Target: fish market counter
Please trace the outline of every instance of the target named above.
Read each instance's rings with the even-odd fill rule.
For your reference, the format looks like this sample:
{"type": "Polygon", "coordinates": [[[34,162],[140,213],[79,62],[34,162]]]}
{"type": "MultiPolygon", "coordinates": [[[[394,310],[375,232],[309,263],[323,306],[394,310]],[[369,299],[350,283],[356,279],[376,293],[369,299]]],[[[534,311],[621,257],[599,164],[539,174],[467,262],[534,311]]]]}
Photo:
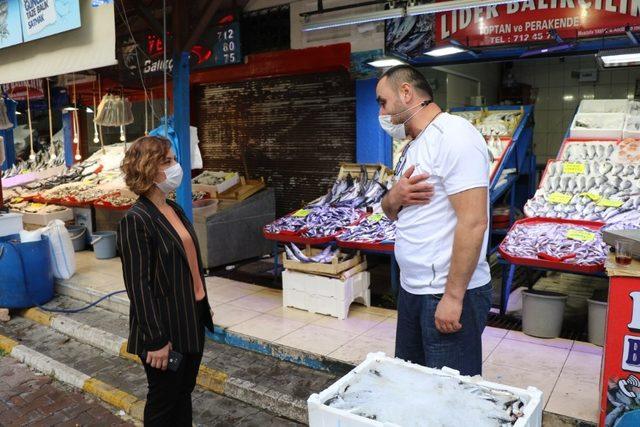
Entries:
{"type": "Polygon", "coordinates": [[[610,281],[606,322],[606,332],[601,383],[600,425],[606,426],[627,427],[640,425],[640,261],[634,260],[631,265],[620,268],[615,262],[614,256],[610,255],[606,265],[610,281]]]}

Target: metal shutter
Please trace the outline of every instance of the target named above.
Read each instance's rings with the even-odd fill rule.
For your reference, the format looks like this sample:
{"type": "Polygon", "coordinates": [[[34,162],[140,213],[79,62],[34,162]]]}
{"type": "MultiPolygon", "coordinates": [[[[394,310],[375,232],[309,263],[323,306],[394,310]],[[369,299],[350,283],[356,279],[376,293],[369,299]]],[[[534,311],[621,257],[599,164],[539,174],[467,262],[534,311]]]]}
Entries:
{"type": "Polygon", "coordinates": [[[353,162],[355,158],[355,110],[354,85],[347,72],[330,73],[259,79],[234,83],[202,85],[196,93],[196,110],[201,150],[205,170],[234,170],[245,174],[245,165],[251,179],[264,177],[269,187],[275,188],[277,216],[281,216],[324,194],[333,183],[341,162],[353,162]],[[244,163],[241,155],[246,152],[244,163]]]}

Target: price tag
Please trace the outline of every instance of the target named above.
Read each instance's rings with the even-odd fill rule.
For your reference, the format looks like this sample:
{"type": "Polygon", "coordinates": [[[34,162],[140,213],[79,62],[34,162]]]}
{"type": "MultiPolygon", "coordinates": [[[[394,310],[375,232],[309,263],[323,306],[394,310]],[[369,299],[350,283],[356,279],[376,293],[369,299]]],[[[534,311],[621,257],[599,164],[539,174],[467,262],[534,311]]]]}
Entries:
{"type": "Polygon", "coordinates": [[[587,192],[585,193],[581,193],[580,196],[584,196],[589,198],[593,201],[597,201],[596,202],[601,199],[601,195],[600,195],[596,193],[587,192]]]}
{"type": "Polygon", "coordinates": [[[304,209],[300,209],[292,214],[293,217],[304,217],[308,216],[311,212],[311,210],[304,209]]]}
{"type": "Polygon", "coordinates": [[[619,200],[602,199],[596,204],[599,206],[616,208],[621,206],[625,203],[624,202],[619,200]]]}
{"type": "Polygon", "coordinates": [[[556,192],[549,195],[548,200],[549,202],[559,204],[568,204],[571,200],[573,196],[570,194],[565,194],[556,192]]]}
{"type": "Polygon", "coordinates": [[[368,222],[373,224],[378,222],[382,219],[384,215],[379,213],[377,214],[373,214],[368,217],[368,222]]]}
{"type": "Polygon", "coordinates": [[[595,239],[595,233],[590,232],[582,230],[573,229],[569,229],[571,230],[568,230],[566,235],[569,239],[581,241],[585,242],[589,242],[595,239]]]}
{"type": "Polygon", "coordinates": [[[563,173],[566,174],[581,174],[585,173],[585,165],[582,163],[564,163],[563,166],[563,173]]]}

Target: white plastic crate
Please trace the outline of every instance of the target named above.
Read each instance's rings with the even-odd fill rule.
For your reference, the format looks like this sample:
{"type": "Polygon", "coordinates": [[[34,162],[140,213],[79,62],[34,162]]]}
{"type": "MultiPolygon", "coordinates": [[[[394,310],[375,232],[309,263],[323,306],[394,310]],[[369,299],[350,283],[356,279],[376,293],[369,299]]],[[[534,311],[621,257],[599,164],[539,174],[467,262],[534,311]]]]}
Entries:
{"type": "MultiPolygon", "coordinates": [[[[307,402],[309,422],[309,427],[326,427],[330,426],[351,427],[401,427],[393,422],[381,422],[353,414],[344,410],[331,407],[323,403],[335,396],[340,390],[344,390],[347,385],[354,384],[358,379],[358,374],[366,372],[379,364],[390,364],[407,367],[416,371],[416,375],[433,375],[453,377],[462,382],[473,383],[496,390],[502,390],[510,392],[518,396],[525,404],[521,411],[525,414],[515,422],[514,427],[538,427],[542,425],[542,413],[543,395],[541,391],[534,387],[528,387],[526,390],[496,383],[485,381],[477,377],[461,376],[458,371],[447,368],[440,369],[433,369],[414,364],[398,359],[388,357],[383,353],[370,353],[364,361],[350,372],[328,388],[320,393],[311,395],[307,402]]],[[[460,402],[453,410],[460,411],[464,410],[464,403],[460,402]]]]}
{"type": "Polygon", "coordinates": [[[370,294],[369,287],[371,275],[367,272],[361,272],[356,274],[344,281],[339,279],[287,270],[282,273],[283,291],[283,306],[301,309],[314,313],[330,315],[342,319],[347,317],[350,305],[355,301],[370,307],[370,294]]]}
{"type": "Polygon", "coordinates": [[[23,228],[22,214],[16,213],[10,213],[6,214],[0,214],[0,237],[14,234],[18,234],[23,228]]]}
{"type": "Polygon", "coordinates": [[[578,113],[575,116],[570,129],[570,138],[591,138],[596,139],[600,138],[609,139],[617,139],[622,137],[626,114],[622,113],[614,113],[610,114],[602,113],[578,113]],[[595,127],[589,127],[577,126],[578,122],[589,123],[595,127]]]}
{"type": "Polygon", "coordinates": [[[593,100],[582,100],[578,109],[578,113],[622,113],[627,114],[630,102],[626,99],[595,99],[593,100]]]}

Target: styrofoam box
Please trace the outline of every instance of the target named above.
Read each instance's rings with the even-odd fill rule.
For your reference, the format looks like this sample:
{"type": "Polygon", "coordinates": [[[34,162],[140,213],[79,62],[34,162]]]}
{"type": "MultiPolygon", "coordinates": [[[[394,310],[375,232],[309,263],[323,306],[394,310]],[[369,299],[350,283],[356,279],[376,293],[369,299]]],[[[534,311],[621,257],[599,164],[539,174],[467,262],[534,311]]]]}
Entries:
{"type": "Polygon", "coordinates": [[[597,100],[582,100],[578,109],[578,113],[622,113],[627,114],[630,102],[626,99],[609,99],[597,100]]]}
{"type": "Polygon", "coordinates": [[[218,193],[222,193],[226,191],[240,183],[240,179],[239,175],[236,171],[233,175],[221,183],[216,185],[218,192],[218,193]]]}
{"type": "MultiPolygon", "coordinates": [[[[370,353],[364,361],[350,372],[328,388],[318,394],[311,395],[307,401],[309,422],[310,427],[338,426],[343,427],[400,427],[392,422],[381,422],[356,415],[343,410],[331,407],[323,404],[329,399],[336,395],[339,391],[348,385],[356,382],[359,373],[368,371],[375,364],[379,363],[401,365],[415,370],[416,374],[443,375],[455,378],[462,382],[473,383],[493,389],[508,391],[518,396],[526,405],[521,409],[525,415],[517,420],[513,427],[537,427],[542,425],[542,411],[543,395],[541,391],[534,387],[523,389],[486,381],[475,377],[461,376],[458,371],[447,368],[439,369],[433,369],[403,361],[399,359],[387,357],[384,353],[370,353]]],[[[457,412],[463,410],[463,403],[456,407],[457,412]]]]}
{"type": "Polygon", "coordinates": [[[640,130],[636,130],[634,125],[640,122],[640,115],[627,115],[626,119],[625,126],[623,133],[623,138],[631,138],[640,139],[640,130]]]}
{"type": "Polygon", "coordinates": [[[283,293],[283,304],[287,307],[292,307],[316,313],[329,315],[343,319],[347,317],[350,305],[355,301],[360,302],[370,307],[370,293],[369,289],[370,279],[370,272],[360,272],[344,281],[339,279],[287,270],[282,273],[283,293]]]}
{"type": "Polygon", "coordinates": [[[570,129],[570,138],[593,138],[616,139],[621,138],[625,121],[626,115],[621,113],[608,114],[604,113],[578,113],[575,116],[570,129]],[[576,127],[576,121],[598,122],[597,121],[603,122],[608,126],[601,128],[592,128],[576,127]]]}
{"type": "Polygon", "coordinates": [[[14,234],[18,234],[23,229],[23,225],[22,214],[18,213],[9,213],[7,214],[0,214],[0,237],[14,234]]]}
{"type": "Polygon", "coordinates": [[[23,216],[23,223],[28,224],[38,225],[45,226],[51,221],[57,219],[65,222],[70,221],[74,219],[73,210],[69,208],[66,208],[60,211],[49,213],[32,213],[20,212],[23,216]]]}

